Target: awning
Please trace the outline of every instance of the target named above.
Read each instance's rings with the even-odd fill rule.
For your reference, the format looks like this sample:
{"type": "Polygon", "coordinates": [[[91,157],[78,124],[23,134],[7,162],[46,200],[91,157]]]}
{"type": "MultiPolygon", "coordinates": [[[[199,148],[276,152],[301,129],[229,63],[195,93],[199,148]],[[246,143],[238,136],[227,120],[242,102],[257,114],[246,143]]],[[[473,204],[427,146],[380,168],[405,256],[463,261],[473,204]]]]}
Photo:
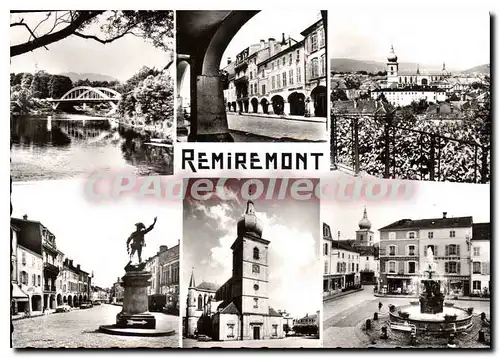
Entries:
{"type": "Polygon", "coordinates": [[[16,300],[17,301],[28,301],[28,295],[25,294],[17,284],[13,284],[12,294],[12,298],[16,300]]]}

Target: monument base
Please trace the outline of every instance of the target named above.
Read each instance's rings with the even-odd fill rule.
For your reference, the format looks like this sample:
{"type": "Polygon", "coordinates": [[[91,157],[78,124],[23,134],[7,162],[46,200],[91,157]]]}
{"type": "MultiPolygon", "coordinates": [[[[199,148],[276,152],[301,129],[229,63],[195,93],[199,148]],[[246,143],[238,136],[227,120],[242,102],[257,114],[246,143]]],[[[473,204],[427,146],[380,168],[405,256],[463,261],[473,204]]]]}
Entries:
{"type": "Polygon", "coordinates": [[[151,329],[156,329],[156,320],[154,316],[148,313],[136,314],[131,314],[121,311],[123,312],[118,313],[116,319],[116,327],[121,328],[130,328],[151,329]]]}

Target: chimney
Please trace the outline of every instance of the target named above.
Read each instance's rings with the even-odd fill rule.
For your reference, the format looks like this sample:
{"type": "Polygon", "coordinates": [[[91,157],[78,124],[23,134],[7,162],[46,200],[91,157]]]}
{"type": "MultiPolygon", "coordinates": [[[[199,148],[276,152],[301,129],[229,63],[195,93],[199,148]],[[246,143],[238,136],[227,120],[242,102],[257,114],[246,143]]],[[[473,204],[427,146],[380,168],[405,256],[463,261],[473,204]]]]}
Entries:
{"type": "Polygon", "coordinates": [[[286,45],[285,34],[286,33],[282,33],[282,38],[281,45],[286,45]]]}
{"type": "Polygon", "coordinates": [[[77,269],[80,270],[80,266],[81,268],[80,264],[77,264],[77,269]]]}
{"type": "Polygon", "coordinates": [[[165,245],[161,245],[160,248],[160,252],[164,252],[168,250],[168,247],[165,245]]]}
{"type": "Polygon", "coordinates": [[[73,266],[73,260],[71,259],[70,261],[69,259],[69,263],[72,268],[73,266]]]}
{"type": "Polygon", "coordinates": [[[261,39],[260,42],[260,46],[261,50],[265,48],[265,40],[261,39]]]}
{"type": "Polygon", "coordinates": [[[447,212],[443,212],[443,219],[446,219],[447,217],[447,212]]]}
{"type": "Polygon", "coordinates": [[[227,63],[228,65],[231,64],[232,61],[231,57],[228,57],[227,59],[227,63]]]}
{"type": "Polygon", "coordinates": [[[28,219],[28,215],[26,214],[23,215],[23,220],[27,220],[28,219]]]}
{"type": "Polygon", "coordinates": [[[269,55],[271,58],[274,54],[274,50],[275,50],[274,48],[275,40],[274,38],[270,38],[268,39],[269,45],[269,55]]]}
{"type": "Polygon", "coordinates": [[[117,277],[117,282],[120,282],[120,277],[117,277]]]}

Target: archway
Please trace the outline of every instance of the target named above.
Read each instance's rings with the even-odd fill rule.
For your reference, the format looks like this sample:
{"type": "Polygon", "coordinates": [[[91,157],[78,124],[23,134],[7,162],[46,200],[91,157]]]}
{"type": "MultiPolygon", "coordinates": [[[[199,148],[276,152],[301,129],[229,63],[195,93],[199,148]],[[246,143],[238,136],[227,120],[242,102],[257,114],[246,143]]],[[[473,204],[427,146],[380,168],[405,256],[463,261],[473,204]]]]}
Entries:
{"type": "Polygon", "coordinates": [[[292,92],[288,97],[288,101],[290,106],[290,115],[294,115],[303,116],[305,115],[305,95],[301,93],[296,92],[292,92]]]}
{"type": "Polygon", "coordinates": [[[64,296],[63,299],[63,303],[66,304],[67,304],[67,296],[64,296]]]}
{"type": "Polygon", "coordinates": [[[84,295],[83,298],[83,302],[88,302],[87,295],[84,295]]]}
{"type": "Polygon", "coordinates": [[[73,307],[74,303],[73,302],[73,298],[72,296],[68,296],[67,298],[67,302],[69,306],[73,307]]]}
{"type": "Polygon", "coordinates": [[[265,98],[263,98],[260,103],[262,107],[262,109],[264,114],[268,114],[268,109],[269,103],[267,99],[265,98]]]}
{"type": "Polygon", "coordinates": [[[252,107],[252,111],[253,113],[257,113],[258,111],[258,107],[259,103],[257,98],[253,97],[255,98],[252,98],[251,103],[252,107]]]}
{"type": "Polygon", "coordinates": [[[81,294],[78,299],[79,304],[80,306],[83,302],[83,299],[81,294]]]}
{"type": "Polygon", "coordinates": [[[284,113],[284,101],[283,97],[279,95],[276,95],[271,98],[271,102],[273,109],[274,114],[281,115],[285,114],[284,113]]]}
{"type": "Polygon", "coordinates": [[[427,86],[428,84],[428,80],[425,78],[423,78],[421,82],[422,84],[422,86],[427,86]]]}
{"type": "Polygon", "coordinates": [[[57,305],[58,306],[59,306],[63,304],[63,302],[62,295],[60,294],[57,295],[57,301],[56,299],[57,305]]]}
{"type": "Polygon", "coordinates": [[[73,305],[74,307],[78,307],[79,305],[78,299],[76,295],[74,295],[73,298],[73,305]]]}
{"type": "Polygon", "coordinates": [[[51,309],[55,309],[56,307],[56,298],[55,294],[51,294],[49,298],[50,300],[49,308],[51,309]]]}
{"type": "Polygon", "coordinates": [[[233,111],[235,111],[236,113],[237,108],[236,110],[237,106],[235,101],[232,102],[232,107],[233,111]]]}
{"type": "Polygon", "coordinates": [[[327,115],[327,96],[326,87],[324,86],[317,86],[312,90],[311,95],[311,99],[313,100],[314,104],[314,116],[319,117],[326,117],[327,115]]]}
{"type": "Polygon", "coordinates": [[[43,310],[42,305],[42,297],[39,295],[33,295],[31,298],[31,310],[34,311],[41,311],[43,310]]]}

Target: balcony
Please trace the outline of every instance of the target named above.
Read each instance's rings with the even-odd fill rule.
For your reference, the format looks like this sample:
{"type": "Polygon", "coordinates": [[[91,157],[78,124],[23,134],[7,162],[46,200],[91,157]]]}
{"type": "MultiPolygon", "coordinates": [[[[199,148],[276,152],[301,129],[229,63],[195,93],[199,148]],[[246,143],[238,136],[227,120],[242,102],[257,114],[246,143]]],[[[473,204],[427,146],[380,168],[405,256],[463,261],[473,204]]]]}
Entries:
{"type": "Polygon", "coordinates": [[[44,285],[44,292],[56,292],[56,287],[52,285],[53,286],[49,285],[44,285]]]}
{"type": "Polygon", "coordinates": [[[244,76],[239,77],[234,80],[235,85],[246,83],[248,83],[249,79],[248,76],[244,75],[244,76]]]}
{"type": "Polygon", "coordinates": [[[59,268],[51,263],[46,262],[43,264],[43,268],[44,276],[53,277],[57,277],[59,274],[59,268]]]}

